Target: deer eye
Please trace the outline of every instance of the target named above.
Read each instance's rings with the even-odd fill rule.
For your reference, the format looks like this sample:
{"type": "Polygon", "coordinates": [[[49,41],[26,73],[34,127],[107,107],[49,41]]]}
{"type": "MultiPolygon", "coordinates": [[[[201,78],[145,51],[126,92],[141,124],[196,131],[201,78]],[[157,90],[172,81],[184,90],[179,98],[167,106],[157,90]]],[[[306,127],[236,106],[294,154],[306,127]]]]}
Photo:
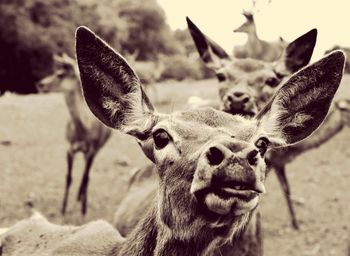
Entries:
{"type": "Polygon", "coordinates": [[[219,82],[223,82],[226,81],[226,77],[225,74],[221,73],[217,73],[216,75],[219,81],[219,82]]]}
{"type": "Polygon", "coordinates": [[[155,145],[156,149],[162,149],[168,144],[170,140],[170,136],[169,135],[164,129],[158,129],[160,130],[156,130],[153,134],[153,138],[155,145]]]}
{"type": "Polygon", "coordinates": [[[280,80],[278,78],[274,77],[269,77],[271,78],[266,79],[265,83],[271,87],[275,87],[279,84],[280,80]]]}
{"type": "Polygon", "coordinates": [[[58,78],[62,79],[65,75],[65,72],[63,70],[59,70],[56,74],[58,78]]]}
{"type": "Polygon", "coordinates": [[[258,139],[255,143],[255,145],[258,149],[261,155],[263,156],[267,150],[268,146],[269,146],[270,142],[266,137],[262,137],[258,139]]]}

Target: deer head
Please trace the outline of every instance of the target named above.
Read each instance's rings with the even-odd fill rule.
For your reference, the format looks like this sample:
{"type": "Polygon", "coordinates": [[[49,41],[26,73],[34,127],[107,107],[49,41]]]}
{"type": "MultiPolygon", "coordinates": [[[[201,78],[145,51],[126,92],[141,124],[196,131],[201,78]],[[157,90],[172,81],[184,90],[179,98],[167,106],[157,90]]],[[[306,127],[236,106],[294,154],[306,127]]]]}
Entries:
{"type": "Polygon", "coordinates": [[[54,54],[53,57],[54,67],[55,71],[52,74],[45,77],[39,81],[36,85],[37,90],[41,93],[50,92],[57,92],[68,91],[73,89],[77,87],[76,85],[77,81],[78,73],[76,62],[73,58],[69,57],[65,52],[61,55],[54,54]]]}
{"type": "Polygon", "coordinates": [[[252,33],[256,33],[256,27],[254,19],[253,13],[245,11],[242,12],[244,13],[242,13],[246,19],[246,21],[239,27],[233,30],[235,31],[232,32],[238,32],[250,34],[252,33]]]}
{"type": "Polygon", "coordinates": [[[321,124],[326,115],[331,102],[341,80],[344,62],[343,52],[335,52],[292,76],[277,92],[266,106],[255,118],[247,119],[238,115],[232,115],[210,108],[206,108],[163,114],[156,112],[144,91],[136,74],[123,57],[87,28],[79,27],[76,34],[76,50],[84,97],[91,111],[106,125],[137,139],[144,153],[157,167],[159,182],[157,217],[160,227],[171,228],[171,235],[179,239],[193,239],[193,234],[199,232],[207,239],[227,237],[244,226],[253,210],[257,207],[260,195],[266,191],[264,185],[266,168],[264,158],[266,151],[272,148],[290,145],[307,137],[321,124]]]}
{"type": "Polygon", "coordinates": [[[221,110],[233,114],[240,114],[250,116],[254,116],[266,104],[283,80],[290,75],[306,65],[310,61],[316,41],[317,33],[315,28],[295,40],[289,44],[279,60],[273,63],[266,62],[254,59],[236,59],[229,56],[219,45],[202,33],[198,27],[187,17],[188,27],[201,58],[207,66],[215,71],[219,82],[219,94],[221,101],[221,110]]]}

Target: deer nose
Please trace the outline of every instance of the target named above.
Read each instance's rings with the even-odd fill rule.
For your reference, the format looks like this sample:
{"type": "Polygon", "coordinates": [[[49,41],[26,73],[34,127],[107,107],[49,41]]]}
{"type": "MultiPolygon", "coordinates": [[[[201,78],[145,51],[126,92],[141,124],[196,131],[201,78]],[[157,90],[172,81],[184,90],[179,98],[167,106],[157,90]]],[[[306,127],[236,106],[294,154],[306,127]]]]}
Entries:
{"type": "Polygon", "coordinates": [[[222,188],[228,188],[243,191],[249,190],[254,191],[257,193],[264,193],[265,191],[263,184],[260,180],[261,173],[256,169],[258,162],[258,152],[256,149],[246,150],[243,144],[237,143],[231,143],[226,145],[220,144],[214,145],[208,148],[204,154],[198,169],[196,171],[191,187],[191,192],[196,195],[200,195],[204,191],[222,188]]]}
{"type": "Polygon", "coordinates": [[[227,97],[230,102],[235,104],[239,103],[240,104],[244,104],[248,102],[249,102],[250,98],[250,97],[247,93],[241,92],[235,92],[231,95],[230,95],[227,97]]]}

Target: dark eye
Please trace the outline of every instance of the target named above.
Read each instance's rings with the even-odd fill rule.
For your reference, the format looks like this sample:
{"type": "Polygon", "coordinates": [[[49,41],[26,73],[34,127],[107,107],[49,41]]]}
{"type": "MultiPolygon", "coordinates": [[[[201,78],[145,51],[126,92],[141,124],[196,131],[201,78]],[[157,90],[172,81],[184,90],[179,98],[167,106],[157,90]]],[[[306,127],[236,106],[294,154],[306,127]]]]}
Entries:
{"type": "Polygon", "coordinates": [[[222,73],[217,73],[216,75],[219,81],[222,82],[226,80],[226,76],[222,73]]]}
{"type": "Polygon", "coordinates": [[[266,84],[272,87],[276,87],[279,83],[281,81],[277,78],[275,77],[272,77],[268,78],[265,82],[266,84]]]}
{"type": "Polygon", "coordinates": [[[62,70],[61,70],[56,73],[58,78],[60,78],[61,79],[65,77],[65,72],[62,70]]]}
{"type": "Polygon", "coordinates": [[[256,141],[255,146],[258,148],[261,155],[264,155],[267,150],[268,146],[269,146],[270,142],[266,137],[261,137],[263,138],[260,138],[256,141]]]}
{"type": "Polygon", "coordinates": [[[161,149],[165,147],[169,142],[170,141],[170,137],[168,133],[163,129],[159,129],[153,133],[153,138],[155,145],[156,149],[161,149]]]}

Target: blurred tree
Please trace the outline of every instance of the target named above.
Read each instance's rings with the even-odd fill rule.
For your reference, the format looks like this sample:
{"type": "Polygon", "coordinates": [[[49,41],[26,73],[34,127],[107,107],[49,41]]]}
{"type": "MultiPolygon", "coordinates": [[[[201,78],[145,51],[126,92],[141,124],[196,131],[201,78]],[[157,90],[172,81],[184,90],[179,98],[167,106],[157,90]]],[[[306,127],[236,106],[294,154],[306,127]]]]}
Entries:
{"type": "Polygon", "coordinates": [[[123,54],[130,53],[139,50],[139,60],[156,60],[160,54],[172,55],[177,54],[185,54],[187,50],[181,41],[175,39],[174,34],[167,25],[164,12],[155,0],[28,0],[0,0],[0,93],[8,90],[23,93],[35,92],[35,83],[40,79],[52,71],[52,57],[53,53],[67,52],[70,56],[75,56],[74,45],[74,33],[77,26],[82,25],[88,26],[123,54]]]}
{"type": "Polygon", "coordinates": [[[197,50],[195,46],[192,38],[187,28],[185,29],[178,29],[174,31],[174,36],[177,41],[181,44],[184,49],[186,56],[190,57],[191,56],[194,54],[199,57],[197,50]]]}
{"type": "Polygon", "coordinates": [[[166,22],[165,15],[163,9],[159,6],[155,0],[120,0],[118,6],[120,17],[126,19],[129,27],[129,39],[122,45],[124,50],[132,53],[139,48],[139,52],[138,60],[153,60],[157,58],[158,54],[163,54],[170,55],[183,52],[181,46],[174,38],[174,36],[170,28],[166,22]]]}
{"type": "Polygon", "coordinates": [[[52,53],[67,52],[69,55],[74,56],[74,33],[77,26],[82,25],[88,26],[94,30],[112,44],[118,47],[128,36],[126,21],[121,20],[114,8],[108,8],[108,5],[103,5],[102,1],[88,2],[69,0],[0,0],[0,93],[8,90],[23,93],[35,92],[35,83],[44,76],[52,72],[52,53]]]}
{"type": "MultiPolygon", "coordinates": [[[[200,70],[196,72],[196,76],[194,72],[189,71],[190,74],[192,74],[190,77],[194,79],[203,79],[210,78],[215,76],[215,72],[207,67],[200,58],[196,47],[190,34],[190,33],[187,28],[185,29],[178,29],[174,31],[174,34],[175,38],[184,49],[186,55],[188,59],[188,63],[194,68],[195,67],[200,70]]],[[[169,73],[169,70],[167,75],[174,73],[176,73],[174,71],[170,72],[169,73]]],[[[186,74],[186,72],[185,72],[181,72],[179,73],[186,74]]],[[[170,66],[167,68],[172,69],[170,66]]],[[[179,63],[178,61],[175,63],[179,63]]],[[[186,67],[186,65],[183,66],[186,67]]],[[[181,67],[176,67],[179,68],[181,67]]]]}

